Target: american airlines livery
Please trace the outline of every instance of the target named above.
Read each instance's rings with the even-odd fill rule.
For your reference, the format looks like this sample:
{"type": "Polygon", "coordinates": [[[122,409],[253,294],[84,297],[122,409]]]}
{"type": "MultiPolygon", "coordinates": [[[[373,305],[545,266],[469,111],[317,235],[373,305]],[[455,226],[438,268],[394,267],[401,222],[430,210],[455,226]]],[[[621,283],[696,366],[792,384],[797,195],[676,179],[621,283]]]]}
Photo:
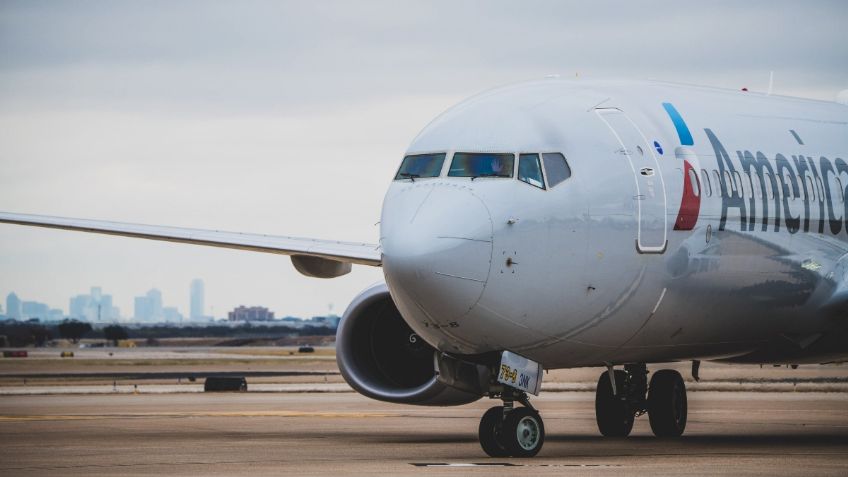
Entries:
{"type": "Polygon", "coordinates": [[[701,359],[739,363],[825,363],[848,359],[848,107],[842,104],[745,92],[658,83],[567,81],[553,78],[494,89],[460,103],[435,119],[413,140],[384,198],[379,245],[364,244],[6,213],[0,214],[2,222],[290,255],[296,270],[309,277],[332,278],[351,272],[351,264],[382,267],[386,280],[363,291],[346,310],[337,331],[337,363],[346,382],[364,396],[395,403],[442,406],[464,404],[486,397],[502,401],[482,415],[478,439],[488,456],[530,457],[539,452],[545,436],[542,418],[527,397],[539,393],[545,369],[602,366],[596,393],[596,421],[603,436],[628,436],[635,417],[646,413],[655,436],[680,437],[687,423],[687,395],[681,374],[671,370],[647,371],[648,363],[691,360],[695,377],[701,359]]]}

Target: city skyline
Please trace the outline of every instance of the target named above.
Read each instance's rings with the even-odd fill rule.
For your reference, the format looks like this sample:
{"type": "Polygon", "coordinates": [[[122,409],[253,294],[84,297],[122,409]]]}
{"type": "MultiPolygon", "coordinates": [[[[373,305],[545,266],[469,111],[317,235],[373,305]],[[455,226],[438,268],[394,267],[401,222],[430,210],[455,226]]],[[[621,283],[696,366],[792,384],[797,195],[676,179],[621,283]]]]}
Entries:
{"type": "MultiPolygon", "coordinates": [[[[132,312],[120,313],[120,308],[112,306],[113,296],[102,291],[107,287],[91,286],[88,294],[83,293],[71,296],[68,300],[67,314],[64,307],[54,307],[51,303],[39,301],[38,297],[26,297],[32,299],[25,299],[13,290],[5,294],[5,301],[0,306],[0,316],[17,319],[39,318],[43,321],[60,321],[67,318],[93,322],[108,322],[112,321],[132,323],[153,323],[160,322],[183,323],[216,321],[228,321],[234,311],[245,308],[245,303],[234,304],[219,316],[203,314],[204,287],[206,283],[201,279],[196,278],[191,280],[188,293],[190,310],[188,316],[181,312],[178,306],[167,306],[161,291],[154,286],[141,296],[135,296],[132,312]]],[[[274,319],[275,312],[270,312],[271,319],[281,320],[294,318],[305,319],[327,316],[334,316],[331,311],[326,314],[315,314],[305,318],[290,314],[284,314],[274,319]]],[[[267,312],[271,310],[259,304],[247,305],[248,308],[263,308],[267,312]]]]}

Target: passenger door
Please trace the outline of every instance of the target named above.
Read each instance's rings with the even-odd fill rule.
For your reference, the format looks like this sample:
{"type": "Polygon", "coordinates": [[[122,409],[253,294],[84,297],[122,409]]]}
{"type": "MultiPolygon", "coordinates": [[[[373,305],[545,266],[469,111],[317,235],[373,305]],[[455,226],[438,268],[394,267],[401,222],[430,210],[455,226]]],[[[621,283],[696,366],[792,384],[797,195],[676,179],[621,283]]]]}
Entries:
{"type": "Polygon", "coordinates": [[[667,225],[665,188],[659,163],[652,148],[634,122],[622,111],[616,108],[597,108],[596,112],[601,120],[608,126],[621,148],[616,152],[624,156],[632,169],[636,183],[637,193],[635,197],[638,227],[636,246],[638,253],[663,253],[667,245],[667,225]]]}

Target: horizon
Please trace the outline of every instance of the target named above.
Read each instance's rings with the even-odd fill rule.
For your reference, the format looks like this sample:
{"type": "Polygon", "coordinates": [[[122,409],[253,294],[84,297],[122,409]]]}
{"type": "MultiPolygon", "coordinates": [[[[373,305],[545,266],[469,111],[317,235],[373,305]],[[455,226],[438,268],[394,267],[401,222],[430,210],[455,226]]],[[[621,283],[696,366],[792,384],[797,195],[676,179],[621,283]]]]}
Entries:
{"type": "MultiPolygon", "coordinates": [[[[185,316],[179,321],[169,321],[165,320],[155,321],[147,321],[138,319],[133,315],[127,315],[122,309],[118,323],[152,324],[202,324],[228,322],[233,323],[246,322],[242,320],[229,320],[226,314],[222,316],[204,315],[198,319],[185,316]]],[[[7,303],[9,296],[13,294],[20,300],[22,304],[27,302],[47,305],[50,311],[57,310],[62,311],[62,320],[73,319],[94,323],[111,323],[116,322],[107,320],[95,321],[88,320],[84,317],[71,315],[70,307],[53,306],[48,302],[23,296],[13,290],[1,295],[3,299],[0,305],[0,319],[15,319],[8,316],[7,303]]],[[[317,314],[307,317],[291,314],[287,314],[267,320],[257,320],[253,322],[276,322],[294,319],[302,321],[309,321],[316,318],[340,317],[331,311],[324,314],[317,314]]],[[[240,303],[231,308],[227,313],[243,307],[250,308],[266,308],[276,315],[278,313],[269,307],[259,304],[240,303]]],[[[35,318],[44,323],[52,323],[58,321],[43,317],[21,317],[18,321],[25,321],[35,318]]],[[[114,297],[107,288],[99,285],[91,285],[89,291],[98,287],[103,291],[103,295],[109,295],[114,297]]],[[[68,301],[80,295],[85,295],[85,292],[69,297],[68,301]]],[[[170,308],[167,302],[163,300],[163,308],[170,308]]],[[[159,290],[154,286],[150,291],[159,290]]],[[[145,295],[141,294],[134,298],[139,298],[145,295]]],[[[179,307],[174,306],[175,309],[181,312],[179,307]]]]}

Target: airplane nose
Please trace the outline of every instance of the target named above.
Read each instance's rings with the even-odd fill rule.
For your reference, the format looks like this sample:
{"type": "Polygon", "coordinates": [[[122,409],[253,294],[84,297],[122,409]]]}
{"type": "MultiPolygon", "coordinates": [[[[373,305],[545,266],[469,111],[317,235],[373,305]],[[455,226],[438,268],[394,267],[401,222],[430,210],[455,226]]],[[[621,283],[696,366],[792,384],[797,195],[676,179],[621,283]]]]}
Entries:
{"type": "Polygon", "coordinates": [[[469,312],[479,300],[488,279],[491,261],[493,227],[491,217],[484,203],[469,189],[462,186],[436,184],[409,188],[386,202],[382,222],[383,268],[390,290],[404,302],[412,302],[435,324],[442,326],[455,326],[456,321],[469,312]]]}

